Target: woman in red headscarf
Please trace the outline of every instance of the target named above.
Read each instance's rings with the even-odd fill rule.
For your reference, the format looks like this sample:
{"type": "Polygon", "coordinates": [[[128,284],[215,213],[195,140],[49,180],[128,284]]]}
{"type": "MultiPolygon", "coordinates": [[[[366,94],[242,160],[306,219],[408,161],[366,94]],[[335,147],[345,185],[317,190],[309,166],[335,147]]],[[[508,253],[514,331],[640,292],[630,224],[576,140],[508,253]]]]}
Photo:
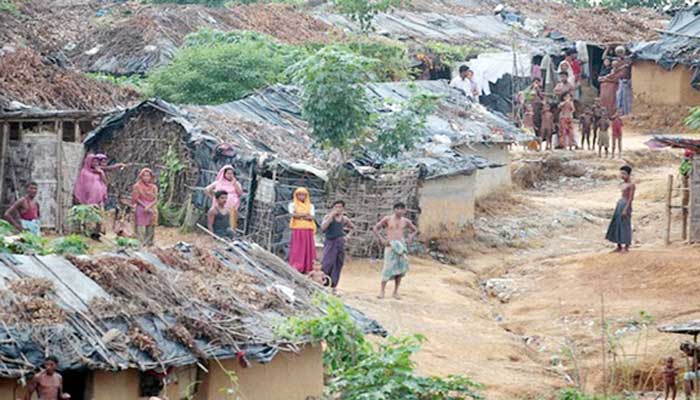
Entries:
{"type": "Polygon", "coordinates": [[[157,212],[158,190],[157,186],[153,183],[154,179],[152,170],[148,168],[144,168],[139,172],[137,182],[133,185],[132,196],[132,201],[135,208],[135,229],[138,238],[143,246],[152,246],[154,243],[155,227],[157,224],[158,216],[157,212]]]}

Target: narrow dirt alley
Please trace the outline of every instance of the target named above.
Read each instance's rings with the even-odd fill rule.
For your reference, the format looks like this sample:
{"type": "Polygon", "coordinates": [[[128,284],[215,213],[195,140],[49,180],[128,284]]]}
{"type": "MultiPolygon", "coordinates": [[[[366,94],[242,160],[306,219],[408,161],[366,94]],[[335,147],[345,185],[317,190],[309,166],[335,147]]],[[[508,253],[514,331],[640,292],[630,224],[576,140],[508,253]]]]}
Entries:
{"type": "MultiPolygon", "coordinates": [[[[477,206],[476,238],[450,242],[444,250],[462,257],[463,261],[452,267],[427,258],[412,258],[412,268],[402,287],[403,300],[377,300],[381,261],[358,260],[347,263],[340,286],[342,298],[378,320],[394,335],[422,333],[429,339],[416,359],[420,371],[427,374],[463,373],[484,384],[489,399],[545,398],[560,388],[574,383],[592,390],[601,390],[601,337],[606,342],[607,364],[619,377],[611,381],[610,387],[630,386],[637,389],[652,389],[658,381],[655,370],[662,356],[676,353],[680,338],[659,334],[656,325],[700,317],[696,300],[697,266],[698,248],[676,243],[669,247],[664,246],[666,181],[669,174],[675,174],[680,158],[678,152],[647,150],[643,143],[649,136],[627,135],[625,161],[634,166],[634,178],[638,186],[633,216],[634,242],[631,254],[610,254],[611,246],[603,238],[614,205],[619,196],[617,176],[622,160],[600,160],[588,152],[557,153],[559,172],[536,183],[534,189],[516,190],[483,201],[477,206]],[[605,306],[605,331],[602,327],[601,301],[605,306]]],[[[542,159],[542,154],[516,153],[517,165],[542,159]]],[[[677,215],[672,236],[680,243],[679,219],[677,215]]]]}

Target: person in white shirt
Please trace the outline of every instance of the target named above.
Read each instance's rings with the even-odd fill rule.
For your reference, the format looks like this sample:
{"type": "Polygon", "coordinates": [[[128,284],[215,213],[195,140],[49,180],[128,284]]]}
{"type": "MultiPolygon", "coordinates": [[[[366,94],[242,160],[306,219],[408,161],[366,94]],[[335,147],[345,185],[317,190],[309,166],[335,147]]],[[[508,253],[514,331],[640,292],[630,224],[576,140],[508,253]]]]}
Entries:
{"type": "Polygon", "coordinates": [[[478,99],[479,93],[478,87],[474,79],[474,74],[472,70],[466,65],[462,65],[459,69],[459,75],[452,79],[449,86],[459,89],[464,92],[466,96],[472,99],[478,99]]]}

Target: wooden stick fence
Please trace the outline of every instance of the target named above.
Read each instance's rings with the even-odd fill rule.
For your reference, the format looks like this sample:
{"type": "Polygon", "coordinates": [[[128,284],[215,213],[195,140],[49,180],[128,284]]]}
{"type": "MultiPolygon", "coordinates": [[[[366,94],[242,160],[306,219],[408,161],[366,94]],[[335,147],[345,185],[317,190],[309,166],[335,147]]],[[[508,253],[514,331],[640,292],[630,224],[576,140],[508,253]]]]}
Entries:
{"type": "Polygon", "coordinates": [[[666,216],[667,222],[665,236],[665,242],[668,246],[671,242],[671,231],[673,219],[673,209],[680,209],[682,213],[682,218],[681,239],[684,241],[688,239],[688,227],[689,205],[690,194],[689,181],[689,177],[682,177],[679,186],[674,187],[674,176],[669,174],[666,196],[666,216]],[[681,200],[680,204],[674,204],[673,201],[674,194],[678,194],[680,194],[681,200]]]}

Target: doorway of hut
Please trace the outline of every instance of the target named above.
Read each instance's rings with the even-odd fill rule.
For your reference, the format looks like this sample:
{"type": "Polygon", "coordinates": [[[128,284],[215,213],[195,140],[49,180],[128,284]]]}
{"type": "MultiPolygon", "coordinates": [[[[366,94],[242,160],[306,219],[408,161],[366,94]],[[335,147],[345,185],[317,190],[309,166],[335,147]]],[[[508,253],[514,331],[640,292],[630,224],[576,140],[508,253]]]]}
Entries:
{"type": "Polygon", "coordinates": [[[88,400],[92,397],[88,395],[87,390],[89,385],[88,384],[91,380],[91,374],[89,370],[80,370],[76,371],[60,371],[63,378],[63,392],[71,395],[71,400],[88,400]]]}
{"type": "Polygon", "coordinates": [[[598,80],[600,71],[602,66],[603,59],[604,49],[598,46],[587,44],[589,71],[590,69],[590,81],[592,85],[598,90],[600,89],[600,84],[598,80]]]}

